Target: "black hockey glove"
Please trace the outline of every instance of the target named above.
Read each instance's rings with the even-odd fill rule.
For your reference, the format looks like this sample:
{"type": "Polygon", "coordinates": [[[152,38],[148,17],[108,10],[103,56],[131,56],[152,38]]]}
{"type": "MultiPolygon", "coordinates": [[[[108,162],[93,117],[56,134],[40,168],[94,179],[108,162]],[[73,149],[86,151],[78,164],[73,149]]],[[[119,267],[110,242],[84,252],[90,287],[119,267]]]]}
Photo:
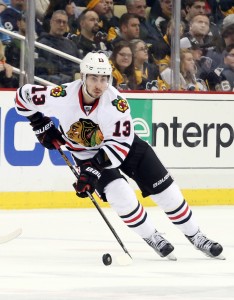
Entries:
{"type": "Polygon", "coordinates": [[[105,167],[107,167],[111,166],[111,162],[106,154],[104,150],[100,149],[96,155],[91,159],[87,161],[86,161],[80,166],[79,167],[79,178],[77,182],[73,185],[79,197],[83,198],[87,197],[87,195],[86,190],[87,192],[88,190],[91,195],[95,190],[96,186],[101,176],[101,173],[105,167]]]}
{"type": "Polygon", "coordinates": [[[31,122],[30,125],[32,126],[36,136],[41,144],[45,147],[51,150],[56,149],[53,143],[54,139],[55,140],[61,145],[65,145],[65,141],[62,136],[61,132],[56,128],[52,120],[48,117],[43,117],[41,113],[37,113],[33,116],[28,118],[31,122]]]}
{"type": "Polygon", "coordinates": [[[93,165],[91,161],[87,161],[81,165],[78,172],[79,173],[79,177],[78,181],[74,184],[74,187],[79,197],[84,198],[88,196],[86,192],[87,190],[91,194],[94,192],[98,181],[101,176],[101,170],[99,170],[93,165]]]}

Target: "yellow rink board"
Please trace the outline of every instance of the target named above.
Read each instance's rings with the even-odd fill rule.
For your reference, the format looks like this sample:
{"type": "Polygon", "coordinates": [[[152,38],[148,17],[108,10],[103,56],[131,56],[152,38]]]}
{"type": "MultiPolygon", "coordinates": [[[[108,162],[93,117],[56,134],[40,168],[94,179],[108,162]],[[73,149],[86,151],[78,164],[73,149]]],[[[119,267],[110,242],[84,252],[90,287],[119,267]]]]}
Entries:
{"type": "MultiPolygon", "coordinates": [[[[92,201],[88,198],[83,199],[76,196],[74,192],[0,192],[0,209],[17,209],[60,208],[86,208],[93,207],[92,201]]],[[[234,205],[234,189],[207,189],[203,190],[199,189],[200,190],[182,190],[184,196],[190,205],[234,205]]],[[[141,203],[145,206],[155,206],[155,204],[150,197],[144,198],[141,195],[140,191],[136,191],[136,194],[141,203]]],[[[95,196],[96,200],[97,200],[101,207],[108,207],[108,203],[104,203],[95,196]]]]}

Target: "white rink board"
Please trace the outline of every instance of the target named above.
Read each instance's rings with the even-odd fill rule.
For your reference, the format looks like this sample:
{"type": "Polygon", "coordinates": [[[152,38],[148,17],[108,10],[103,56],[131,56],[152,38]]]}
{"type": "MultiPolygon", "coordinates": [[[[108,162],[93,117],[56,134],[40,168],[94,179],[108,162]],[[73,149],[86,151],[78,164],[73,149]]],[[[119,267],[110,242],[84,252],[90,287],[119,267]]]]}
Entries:
{"type": "Polygon", "coordinates": [[[233,188],[234,159],[234,145],[233,141],[234,137],[233,131],[234,127],[233,110],[234,112],[234,101],[225,101],[193,99],[182,100],[161,99],[153,102],[153,123],[158,124],[163,124],[164,128],[158,127],[156,134],[156,147],[154,148],[163,162],[169,169],[172,174],[183,188],[233,188]],[[169,134],[165,134],[165,126],[169,134]]]}
{"type": "MultiPolygon", "coordinates": [[[[164,128],[168,127],[168,146],[164,145],[164,132],[162,128],[157,129],[157,144],[154,148],[163,162],[168,168],[177,181],[181,188],[191,189],[208,188],[233,188],[234,162],[234,145],[233,140],[234,120],[233,116],[234,106],[234,95],[188,94],[151,94],[147,93],[129,94],[124,95],[129,99],[153,99],[152,122],[156,124],[163,123],[164,128]],[[204,145],[204,126],[214,126],[207,133],[207,145],[204,145]],[[183,139],[183,132],[187,143],[201,142],[195,147],[188,147],[183,139]],[[180,147],[173,146],[173,137],[176,142],[181,143],[180,147]],[[195,127],[191,127],[191,122],[196,123],[195,127]],[[185,130],[189,123],[190,128],[185,130]],[[173,130],[173,126],[178,128],[173,130]]],[[[14,100],[15,92],[0,91],[0,185],[0,192],[9,191],[72,191],[71,181],[75,178],[67,166],[54,165],[51,160],[51,154],[46,150],[39,150],[43,157],[35,166],[26,166],[27,154],[21,165],[12,165],[6,156],[15,157],[11,152],[10,144],[19,153],[30,151],[39,146],[31,128],[25,120],[12,125],[11,120],[11,113],[14,114],[14,100]]]]}

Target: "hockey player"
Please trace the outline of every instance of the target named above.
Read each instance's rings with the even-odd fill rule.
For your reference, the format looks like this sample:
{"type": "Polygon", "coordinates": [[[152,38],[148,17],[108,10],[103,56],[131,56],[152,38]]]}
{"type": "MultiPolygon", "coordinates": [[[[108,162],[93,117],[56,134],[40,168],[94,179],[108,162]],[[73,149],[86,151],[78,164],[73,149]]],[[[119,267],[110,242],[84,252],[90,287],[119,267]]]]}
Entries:
{"type": "Polygon", "coordinates": [[[135,231],[139,235],[162,257],[174,259],[173,253],[174,248],[155,228],[143,206],[139,203],[133,190],[120,172],[120,170],[135,181],[142,192],[143,197],[150,196],[165,213],[175,226],[177,226],[194,246],[210,257],[219,257],[223,249],[220,244],[209,239],[202,233],[192,214],[191,210],[176,184],[149,144],[139,138],[135,133],[128,103],[121,94],[111,85],[112,79],[112,69],[106,56],[102,53],[88,53],[80,64],[81,79],[55,87],[50,86],[46,87],[42,86],[27,84],[18,89],[16,97],[16,109],[19,114],[28,118],[31,126],[41,144],[48,149],[55,149],[53,142],[55,139],[60,145],[64,145],[71,153],[79,171],[79,179],[74,186],[79,197],[87,197],[86,191],[92,193],[96,190],[103,200],[107,200],[110,205],[128,227],[135,231]],[[57,117],[60,123],[58,131],[50,117],[57,117]]]}

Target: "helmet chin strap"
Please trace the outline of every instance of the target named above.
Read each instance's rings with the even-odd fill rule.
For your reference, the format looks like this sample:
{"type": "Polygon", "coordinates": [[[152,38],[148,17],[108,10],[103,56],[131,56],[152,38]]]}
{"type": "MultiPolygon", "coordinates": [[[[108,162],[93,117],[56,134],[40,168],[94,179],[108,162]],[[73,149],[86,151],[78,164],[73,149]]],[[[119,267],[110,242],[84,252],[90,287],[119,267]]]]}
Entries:
{"type": "Polygon", "coordinates": [[[89,93],[87,90],[86,83],[84,82],[83,86],[83,90],[86,95],[93,100],[97,99],[95,98],[90,94],[89,93]]]}
{"type": "Polygon", "coordinates": [[[83,74],[82,76],[83,86],[83,90],[86,95],[93,100],[97,99],[95,98],[90,94],[89,93],[87,90],[86,81],[86,74],[83,74]]]}
{"type": "MultiPolygon", "coordinates": [[[[94,98],[87,90],[86,81],[86,74],[82,74],[83,88],[84,93],[90,98],[93,100],[97,99],[98,98],[94,98]]],[[[110,76],[109,79],[109,83],[108,83],[106,88],[108,88],[112,83],[112,76],[110,76]]]]}

